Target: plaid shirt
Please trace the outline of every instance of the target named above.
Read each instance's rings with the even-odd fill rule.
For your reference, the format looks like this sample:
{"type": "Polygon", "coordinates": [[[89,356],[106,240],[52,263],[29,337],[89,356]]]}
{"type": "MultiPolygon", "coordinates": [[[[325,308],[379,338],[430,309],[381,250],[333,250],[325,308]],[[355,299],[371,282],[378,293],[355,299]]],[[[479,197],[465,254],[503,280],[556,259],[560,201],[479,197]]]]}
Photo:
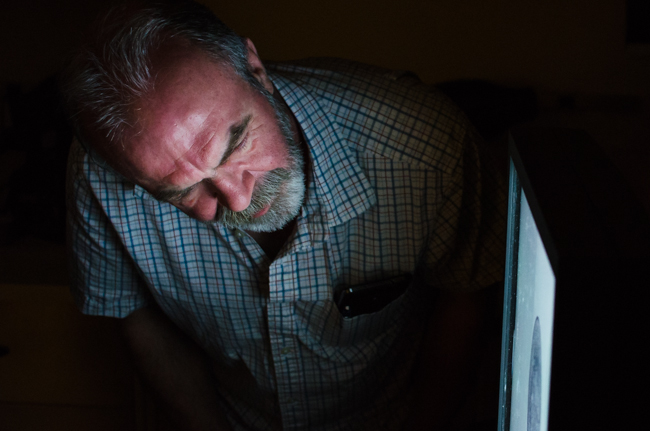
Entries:
{"type": "Polygon", "coordinates": [[[282,429],[347,430],[397,429],[405,416],[410,372],[417,353],[426,312],[431,309],[430,295],[435,289],[476,290],[502,278],[505,196],[494,185],[472,131],[459,111],[439,94],[410,77],[344,61],[314,60],[268,66],[269,75],[299,122],[310,149],[312,171],[305,200],[294,233],[274,261],[244,232],[196,222],[171,205],[154,200],[147,192],[95,164],[77,144],[72,147],[69,166],[69,218],[72,254],[73,294],[84,313],[123,317],[153,301],[211,356],[226,410],[237,429],[282,429]],[[351,286],[381,284],[390,279],[397,298],[378,305],[379,311],[343,318],[334,300],[336,292],[351,286]]]}

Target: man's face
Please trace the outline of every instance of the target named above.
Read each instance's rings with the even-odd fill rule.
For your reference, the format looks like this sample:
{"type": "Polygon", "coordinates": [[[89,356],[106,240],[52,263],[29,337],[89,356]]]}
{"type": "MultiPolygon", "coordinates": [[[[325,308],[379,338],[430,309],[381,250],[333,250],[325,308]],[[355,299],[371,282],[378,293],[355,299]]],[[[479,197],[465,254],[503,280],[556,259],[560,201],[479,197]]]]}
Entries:
{"type": "Polygon", "coordinates": [[[290,117],[272,97],[273,87],[263,74],[261,81],[268,92],[264,94],[251,86],[227,67],[218,65],[198,54],[177,56],[161,68],[152,96],[140,101],[134,109],[139,123],[134,128],[141,131],[126,143],[124,152],[117,155],[126,177],[143,187],[159,200],[168,202],[199,221],[221,223],[227,226],[265,232],[280,229],[296,216],[302,204],[304,193],[304,165],[301,151],[295,142],[296,130],[291,127],[290,117]]]}

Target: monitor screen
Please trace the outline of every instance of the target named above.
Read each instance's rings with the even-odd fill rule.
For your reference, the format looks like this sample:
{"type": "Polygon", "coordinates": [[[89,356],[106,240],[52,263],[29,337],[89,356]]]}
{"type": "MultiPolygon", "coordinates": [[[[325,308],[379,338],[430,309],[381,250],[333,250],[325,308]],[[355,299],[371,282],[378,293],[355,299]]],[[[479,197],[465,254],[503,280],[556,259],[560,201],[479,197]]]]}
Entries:
{"type": "Polygon", "coordinates": [[[517,279],[517,292],[515,310],[515,329],[513,335],[512,361],[513,365],[510,413],[510,422],[512,429],[547,430],[548,407],[551,366],[553,311],[555,292],[555,277],[524,193],[520,200],[520,214],[518,234],[517,279]]]}
{"type": "Polygon", "coordinates": [[[508,308],[512,314],[508,319],[513,319],[513,331],[509,335],[511,345],[510,352],[510,374],[509,409],[502,414],[508,414],[507,422],[512,430],[547,430],[551,364],[553,317],[553,311],[555,295],[555,277],[546,251],[525,194],[521,189],[515,167],[511,164],[510,193],[512,213],[509,225],[508,262],[512,264],[512,270],[506,290],[506,294],[510,299],[508,308]]]}
{"type": "Polygon", "coordinates": [[[510,139],[510,180],[499,408],[499,431],[540,431],[574,429],[625,429],[644,418],[650,398],[648,365],[650,358],[644,343],[650,338],[648,311],[650,284],[650,221],[620,174],[602,153],[593,139],[583,132],[551,129],[520,132],[510,139]]]}

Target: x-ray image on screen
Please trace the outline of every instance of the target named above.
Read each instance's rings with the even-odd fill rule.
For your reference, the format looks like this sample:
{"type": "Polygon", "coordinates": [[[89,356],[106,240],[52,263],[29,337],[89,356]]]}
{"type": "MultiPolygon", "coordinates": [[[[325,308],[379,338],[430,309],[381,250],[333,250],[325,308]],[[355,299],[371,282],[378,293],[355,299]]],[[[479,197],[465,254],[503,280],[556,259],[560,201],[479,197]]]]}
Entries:
{"type": "Polygon", "coordinates": [[[510,423],[511,430],[546,431],[547,427],[552,345],[553,311],[555,292],[555,279],[551,265],[524,193],[521,195],[517,268],[517,294],[515,312],[515,328],[513,337],[511,414],[510,423]]]}

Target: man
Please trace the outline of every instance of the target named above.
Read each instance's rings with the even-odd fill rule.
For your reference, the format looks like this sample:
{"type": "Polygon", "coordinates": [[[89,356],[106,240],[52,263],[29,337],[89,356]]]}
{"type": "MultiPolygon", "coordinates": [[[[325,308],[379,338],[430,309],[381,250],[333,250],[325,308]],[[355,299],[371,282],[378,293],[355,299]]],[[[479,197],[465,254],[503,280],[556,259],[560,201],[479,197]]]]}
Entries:
{"type": "Polygon", "coordinates": [[[483,310],[479,290],[502,278],[502,197],[463,116],[447,101],[414,78],[336,59],[263,66],[252,42],[235,35],[203,7],[188,1],[122,8],[110,13],[65,73],[64,90],[81,145],[72,145],[69,167],[69,220],[74,294],[83,312],[123,318],[123,330],[141,374],[182,429],[289,430],[389,430],[448,425],[462,394],[483,310]]]}

